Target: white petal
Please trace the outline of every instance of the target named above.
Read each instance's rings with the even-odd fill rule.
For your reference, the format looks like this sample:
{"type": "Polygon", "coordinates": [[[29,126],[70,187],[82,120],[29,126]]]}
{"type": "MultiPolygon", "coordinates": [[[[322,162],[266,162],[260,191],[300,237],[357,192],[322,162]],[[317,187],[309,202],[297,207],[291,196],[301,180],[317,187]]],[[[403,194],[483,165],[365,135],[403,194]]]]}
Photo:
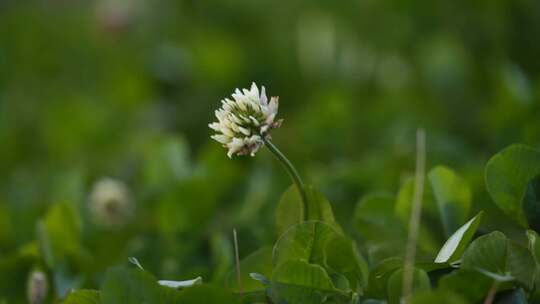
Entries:
{"type": "Polygon", "coordinates": [[[263,143],[261,142],[263,142],[262,137],[258,135],[254,135],[249,139],[253,142],[263,143]]]}
{"type": "Polygon", "coordinates": [[[235,92],[237,93],[234,93],[231,95],[234,101],[235,102],[236,102],[240,99],[243,98],[244,95],[240,92],[235,92]]]}
{"type": "Polygon", "coordinates": [[[276,114],[273,113],[269,115],[266,119],[265,123],[268,125],[272,124],[274,121],[276,114]]]}
{"type": "Polygon", "coordinates": [[[211,138],[223,144],[228,144],[231,140],[231,138],[227,136],[219,134],[217,134],[212,136],[211,137],[211,138]]]}
{"type": "Polygon", "coordinates": [[[162,280],[157,281],[160,285],[176,289],[179,289],[193,286],[194,285],[202,284],[202,277],[198,277],[192,280],[178,281],[162,280]]]}
{"type": "Polygon", "coordinates": [[[250,119],[245,116],[241,114],[239,115],[242,120],[246,123],[250,123],[251,122],[250,119]]]}
{"type": "Polygon", "coordinates": [[[277,114],[279,105],[279,98],[277,97],[272,97],[269,104],[269,109],[271,114],[277,114]]]}
{"type": "Polygon", "coordinates": [[[230,117],[227,117],[225,118],[221,121],[220,122],[222,129],[231,128],[231,124],[234,123],[228,118],[230,117]]]}
{"type": "Polygon", "coordinates": [[[222,102],[222,109],[228,112],[229,112],[233,109],[232,108],[224,99],[222,102]]]}
{"type": "Polygon", "coordinates": [[[222,128],[221,130],[223,134],[230,137],[234,137],[234,133],[231,129],[227,128],[222,128]]]}
{"type": "Polygon", "coordinates": [[[243,97],[237,100],[237,104],[241,110],[246,111],[247,111],[247,105],[246,107],[247,102],[248,102],[244,96],[241,96],[243,97]]]}
{"type": "Polygon", "coordinates": [[[238,127],[238,128],[240,131],[242,133],[247,136],[250,136],[251,134],[250,130],[247,129],[242,127],[238,127]]]}
{"type": "Polygon", "coordinates": [[[259,98],[262,105],[266,106],[268,102],[268,99],[266,95],[266,91],[264,86],[262,86],[260,96],[260,98],[259,98]]]}
{"type": "Polygon", "coordinates": [[[270,108],[268,105],[266,106],[261,107],[261,111],[262,113],[265,117],[269,115],[270,113],[270,108]]]}
{"type": "Polygon", "coordinates": [[[255,125],[255,126],[259,126],[260,125],[259,121],[252,116],[250,115],[249,117],[251,120],[255,125]]]}
{"type": "Polygon", "coordinates": [[[232,155],[240,150],[244,145],[245,144],[243,139],[237,138],[233,138],[232,140],[227,146],[229,149],[227,154],[229,158],[232,158],[232,155]]]}
{"type": "Polygon", "coordinates": [[[255,112],[260,112],[260,107],[258,101],[256,101],[258,102],[252,101],[251,100],[250,105],[255,112]]]}
{"type": "Polygon", "coordinates": [[[227,98],[225,99],[227,103],[230,107],[234,107],[235,105],[235,101],[234,101],[230,99],[227,98]]]}
{"type": "Polygon", "coordinates": [[[250,91],[251,91],[250,93],[258,97],[259,97],[259,92],[258,88],[255,83],[256,82],[252,82],[251,88],[250,91]]]}
{"type": "Polygon", "coordinates": [[[233,123],[230,124],[230,129],[231,129],[235,132],[240,132],[240,131],[239,127],[240,128],[237,124],[233,123]]]}
{"type": "Polygon", "coordinates": [[[259,135],[254,135],[248,139],[249,144],[251,147],[250,155],[252,156],[256,155],[255,154],[260,148],[263,144],[264,143],[262,139],[259,135]]]}
{"type": "Polygon", "coordinates": [[[217,117],[220,122],[224,120],[225,118],[226,112],[225,112],[222,110],[216,110],[215,112],[215,116],[217,117]]]}
{"type": "Polygon", "coordinates": [[[220,125],[219,123],[215,122],[208,125],[211,129],[212,129],[216,131],[220,131],[221,126],[220,125]]]}
{"type": "Polygon", "coordinates": [[[241,119],[240,121],[240,117],[239,119],[235,114],[231,114],[229,117],[230,120],[236,124],[241,125],[243,123],[241,119]]]}

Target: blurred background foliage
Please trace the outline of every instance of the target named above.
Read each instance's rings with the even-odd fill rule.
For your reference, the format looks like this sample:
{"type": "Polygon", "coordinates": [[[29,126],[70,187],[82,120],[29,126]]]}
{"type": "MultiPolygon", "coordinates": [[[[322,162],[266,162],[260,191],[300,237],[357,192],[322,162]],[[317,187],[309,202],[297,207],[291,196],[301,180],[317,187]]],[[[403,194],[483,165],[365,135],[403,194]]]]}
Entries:
{"type": "Polygon", "coordinates": [[[191,1],[106,0],[92,1],[0,1],[0,297],[17,304],[25,298],[25,283],[31,269],[46,269],[57,297],[74,287],[97,287],[106,268],[126,261],[126,256],[137,256],[145,268],[164,279],[188,279],[201,275],[205,281],[223,282],[232,264],[231,229],[237,228],[242,256],[276,240],[274,217],[277,200],[291,182],[267,150],[254,157],[227,159],[223,148],[209,139],[213,110],[237,87],[248,87],[252,81],[266,86],[270,95],[280,95],[280,117],[285,119],[283,127],[273,133],[276,144],[290,157],[305,177],[330,199],[339,222],[350,232],[354,231],[351,216],[358,200],[372,193],[387,193],[394,196],[414,171],[415,132],[419,126],[427,131],[428,169],[440,163],[455,169],[472,187],[472,211],[483,209],[488,212],[482,228],[488,230],[494,223],[510,232],[517,225],[501,215],[485,191],[483,167],[490,156],[511,143],[519,142],[540,147],[540,2],[532,0],[462,1],[274,1],[265,0],[191,1]],[[124,204],[104,209],[105,215],[93,211],[94,193],[101,182],[110,180],[124,204]],[[100,217],[112,216],[113,223],[100,217]]]}

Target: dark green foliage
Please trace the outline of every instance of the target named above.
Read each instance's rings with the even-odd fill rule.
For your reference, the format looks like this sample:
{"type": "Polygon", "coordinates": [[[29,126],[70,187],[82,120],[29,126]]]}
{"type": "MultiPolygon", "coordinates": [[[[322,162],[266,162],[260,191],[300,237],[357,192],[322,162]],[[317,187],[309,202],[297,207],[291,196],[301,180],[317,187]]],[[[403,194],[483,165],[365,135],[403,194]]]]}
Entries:
{"type": "MultiPolygon", "coordinates": [[[[270,301],[345,303],[383,303],[389,301],[388,283],[392,276],[396,285],[403,263],[414,184],[415,129],[427,130],[427,156],[422,215],[415,267],[430,278],[430,289],[414,293],[411,303],[481,303],[495,280],[499,286],[495,303],[540,302],[539,270],[540,192],[540,86],[540,2],[536,0],[378,1],[232,1],[122,0],[70,1],[0,0],[0,303],[28,303],[27,287],[30,273],[39,268],[48,280],[46,303],[97,301],[103,297],[106,285],[115,284],[120,296],[135,294],[128,301],[178,299],[190,303],[232,302],[263,303],[270,301]],[[274,142],[287,154],[308,184],[309,207],[305,211],[287,176],[264,148],[253,158],[227,159],[223,149],[209,139],[213,110],[236,88],[248,87],[252,81],[265,86],[269,95],[280,96],[279,118],[285,118],[283,127],[272,133],[274,142]],[[108,176],[124,183],[129,191],[129,209],[104,208],[114,223],[106,226],[91,207],[94,184],[108,176]],[[204,284],[176,290],[156,284],[157,280],[184,281],[202,276],[204,284]],[[232,229],[238,230],[241,283],[237,283],[232,229]],[[145,272],[130,268],[108,273],[130,257],[137,257],[145,272]],[[291,264],[305,277],[294,277],[284,267],[291,264]],[[296,245],[313,245],[308,258],[296,245]],[[328,278],[331,288],[318,289],[328,278]],[[261,281],[252,279],[250,272],[259,273],[261,281]]],[[[401,295],[396,290],[391,296],[393,302],[401,295]]]]}
{"type": "Polygon", "coordinates": [[[96,290],[78,290],[69,294],[63,303],[66,304],[102,304],[101,299],[100,292],[96,290]]]}
{"type": "Polygon", "coordinates": [[[540,175],[540,151],[531,148],[523,145],[512,145],[491,158],[486,167],[486,185],[489,192],[493,199],[502,210],[509,216],[525,227],[529,226],[528,219],[535,219],[540,215],[536,214],[539,210],[537,197],[538,187],[537,176],[540,175]]]}

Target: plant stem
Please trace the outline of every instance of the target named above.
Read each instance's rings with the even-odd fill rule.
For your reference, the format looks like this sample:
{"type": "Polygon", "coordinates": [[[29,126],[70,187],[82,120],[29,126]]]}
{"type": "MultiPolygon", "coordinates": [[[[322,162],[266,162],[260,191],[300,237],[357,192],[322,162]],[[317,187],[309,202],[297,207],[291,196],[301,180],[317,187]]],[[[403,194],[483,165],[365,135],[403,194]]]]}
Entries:
{"type": "Polygon", "coordinates": [[[304,184],[298,172],[292,164],[278,148],[268,139],[262,136],[264,142],[266,146],[282,164],[285,168],[287,172],[295,184],[300,194],[304,207],[304,220],[307,219],[308,211],[307,197],[304,184]]]}
{"type": "Polygon", "coordinates": [[[404,300],[404,303],[409,303],[411,294],[412,294],[414,281],[414,267],[417,243],[421,217],[424,180],[425,162],[425,130],[419,129],[416,135],[416,141],[417,145],[416,150],[416,166],[414,190],[411,213],[409,223],[409,233],[406,248],[403,276],[402,296],[404,300]]]}
{"type": "Polygon", "coordinates": [[[498,285],[499,285],[497,281],[494,281],[484,301],[484,304],[492,304],[494,300],[498,289],[498,285]]]}
{"type": "Polygon", "coordinates": [[[243,295],[243,290],[241,276],[240,262],[239,253],[239,249],[237,235],[236,229],[233,229],[233,239],[234,243],[235,259],[237,276],[239,291],[241,298],[243,295]]]}

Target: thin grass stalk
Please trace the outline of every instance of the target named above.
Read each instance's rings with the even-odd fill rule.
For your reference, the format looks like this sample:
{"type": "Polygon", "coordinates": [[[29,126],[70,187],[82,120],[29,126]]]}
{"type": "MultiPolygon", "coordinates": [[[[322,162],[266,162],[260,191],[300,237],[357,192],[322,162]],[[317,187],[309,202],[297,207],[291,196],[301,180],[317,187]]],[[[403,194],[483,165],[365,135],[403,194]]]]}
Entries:
{"type": "Polygon", "coordinates": [[[422,207],[422,201],[424,188],[426,153],[425,142],[425,131],[422,129],[418,129],[416,135],[416,159],[415,180],[413,197],[411,213],[409,221],[409,230],[404,263],[402,286],[402,298],[404,303],[409,303],[413,291],[414,273],[414,268],[420,223],[422,207]]]}

